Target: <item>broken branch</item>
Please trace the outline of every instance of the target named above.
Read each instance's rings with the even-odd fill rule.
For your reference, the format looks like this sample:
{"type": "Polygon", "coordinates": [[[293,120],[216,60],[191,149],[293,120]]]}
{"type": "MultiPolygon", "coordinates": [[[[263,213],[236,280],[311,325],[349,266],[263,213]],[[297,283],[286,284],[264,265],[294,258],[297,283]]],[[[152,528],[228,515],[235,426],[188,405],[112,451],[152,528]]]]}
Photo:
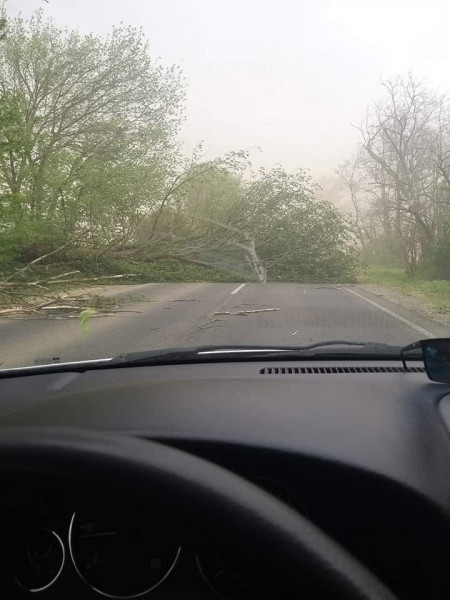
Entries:
{"type": "Polygon", "coordinates": [[[214,315],[221,315],[246,316],[250,314],[266,312],[271,312],[278,311],[281,309],[279,308],[267,308],[263,309],[248,310],[236,311],[219,311],[214,313],[214,315]]]}

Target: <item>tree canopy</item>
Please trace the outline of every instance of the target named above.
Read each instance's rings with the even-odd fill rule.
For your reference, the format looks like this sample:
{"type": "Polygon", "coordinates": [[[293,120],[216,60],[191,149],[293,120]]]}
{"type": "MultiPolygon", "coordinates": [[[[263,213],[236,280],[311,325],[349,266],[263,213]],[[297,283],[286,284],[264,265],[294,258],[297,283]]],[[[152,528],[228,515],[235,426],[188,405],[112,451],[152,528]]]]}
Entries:
{"type": "Polygon", "coordinates": [[[252,252],[267,269],[270,277],[306,281],[349,279],[355,276],[357,257],[353,227],[349,220],[320,196],[320,190],[302,169],[290,174],[280,167],[250,175],[249,156],[245,151],[232,152],[213,160],[204,160],[201,146],[188,158],[182,157],[179,134],[184,115],[185,86],[181,71],[176,66],[166,67],[152,56],[151,47],[140,29],[118,26],[106,37],[58,28],[39,11],[29,21],[19,17],[8,21],[0,48],[0,264],[41,253],[62,244],[96,256],[126,257],[144,261],[168,258],[238,270],[238,263],[252,263],[252,252]]]}

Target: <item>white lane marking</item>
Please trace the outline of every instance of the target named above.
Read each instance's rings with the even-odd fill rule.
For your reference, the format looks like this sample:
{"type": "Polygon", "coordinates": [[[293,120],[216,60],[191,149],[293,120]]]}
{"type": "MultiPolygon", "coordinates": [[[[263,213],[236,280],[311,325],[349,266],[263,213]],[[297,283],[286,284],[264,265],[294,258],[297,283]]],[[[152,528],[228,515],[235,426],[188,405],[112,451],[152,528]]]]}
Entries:
{"type": "Polygon", "coordinates": [[[397,314],[386,308],[374,301],[348,288],[344,287],[343,289],[353,294],[359,298],[363,300],[394,318],[420,333],[428,337],[437,337],[433,333],[419,326],[405,318],[397,314]]]}
{"type": "Polygon", "coordinates": [[[238,293],[246,284],[247,283],[242,283],[244,284],[239,285],[236,289],[231,292],[230,295],[234,295],[238,293]]]}

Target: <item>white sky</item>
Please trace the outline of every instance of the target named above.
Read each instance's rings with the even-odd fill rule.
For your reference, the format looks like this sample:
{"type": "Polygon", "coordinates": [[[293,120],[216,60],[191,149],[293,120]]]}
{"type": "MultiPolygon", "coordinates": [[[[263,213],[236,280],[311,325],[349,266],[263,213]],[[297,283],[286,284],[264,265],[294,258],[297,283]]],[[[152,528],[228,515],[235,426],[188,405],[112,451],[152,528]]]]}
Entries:
{"type": "Polygon", "coordinates": [[[21,12],[25,16],[40,7],[59,24],[104,34],[119,21],[143,27],[151,42],[154,53],[167,65],[175,63],[181,66],[187,81],[187,119],[181,136],[187,148],[191,148],[203,139],[210,158],[231,150],[261,147],[262,155],[255,151],[253,157],[256,163],[269,167],[279,162],[288,169],[309,168],[315,177],[326,179],[332,175],[336,166],[354,151],[359,135],[351,125],[358,123],[368,103],[379,96],[379,78],[412,70],[443,92],[450,88],[450,71],[448,64],[450,53],[450,0],[85,0],[7,0],[6,5],[10,14],[21,12]]]}

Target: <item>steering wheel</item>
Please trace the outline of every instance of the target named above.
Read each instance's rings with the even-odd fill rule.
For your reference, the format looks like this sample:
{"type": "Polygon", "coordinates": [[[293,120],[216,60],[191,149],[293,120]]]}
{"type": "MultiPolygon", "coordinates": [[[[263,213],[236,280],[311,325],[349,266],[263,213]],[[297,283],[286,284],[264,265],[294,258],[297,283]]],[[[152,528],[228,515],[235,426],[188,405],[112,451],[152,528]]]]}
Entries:
{"type": "Polygon", "coordinates": [[[4,498],[26,506],[36,489],[57,489],[62,498],[74,503],[74,495],[85,501],[94,494],[114,495],[143,506],[158,502],[177,517],[182,525],[192,531],[213,531],[215,535],[238,548],[242,555],[256,562],[261,570],[278,574],[291,594],[304,591],[305,577],[324,598],[355,600],[394,600],[395,596],[359,561],[307,519],[261,489],[223,468],[183,451],[158,443],[116,434],[106,434],[93,431],[52,428],[10,428],[0,432],[0,474],[4,498]]]}

